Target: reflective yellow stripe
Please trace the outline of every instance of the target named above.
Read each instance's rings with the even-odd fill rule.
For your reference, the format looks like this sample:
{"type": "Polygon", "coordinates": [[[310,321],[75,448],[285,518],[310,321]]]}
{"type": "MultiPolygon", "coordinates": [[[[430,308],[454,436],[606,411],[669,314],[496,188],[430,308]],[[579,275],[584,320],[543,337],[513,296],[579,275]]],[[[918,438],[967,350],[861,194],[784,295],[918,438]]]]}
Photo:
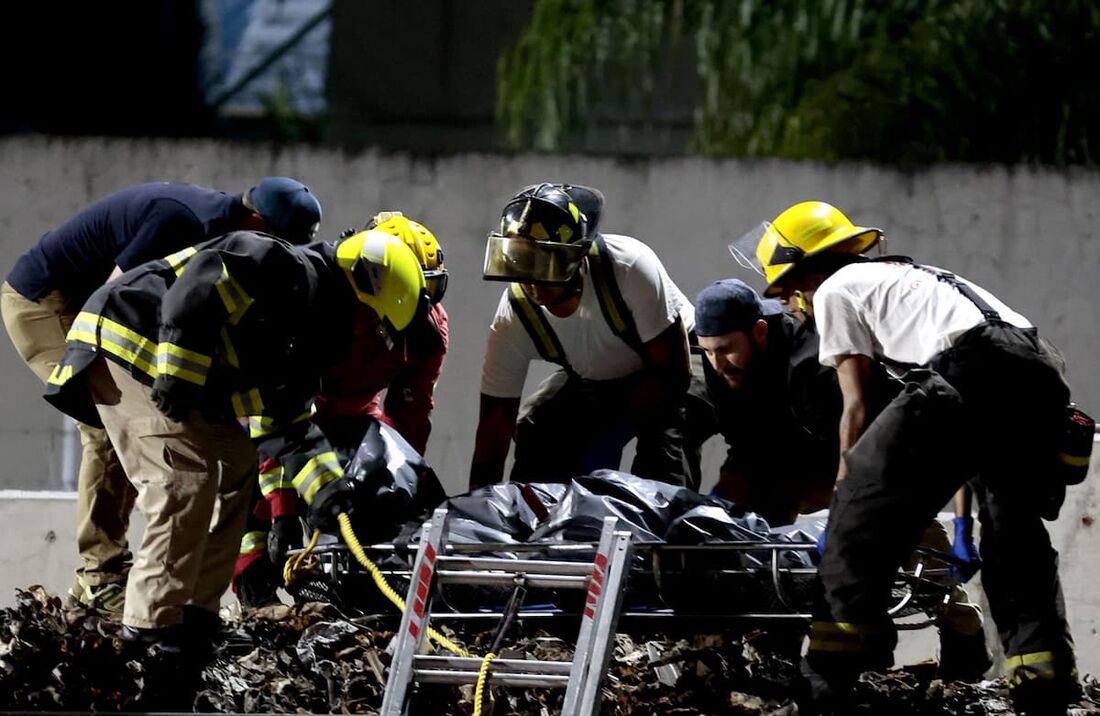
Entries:
{"type": "MultiPolygon", "coordinates": [[[[90,312],[80,312],[75,319],[66,339],[94,346],[121,359],[122,361],[135,367],[154,378],[157,376],[156,357],[156,342],[148,339],[125,326],[119,323],[90,312]]],[[[62,381],[62,376],[58,375],[55,380],[62,381]]]]}
{"type": "Polygon", "coordinates": [[[165,257],[165,260],[178,276],[183,272],[185,266],[189,259],[197,253],[196,247],[189,247],[165,257]]]}
{"type": "Polygon", "coordinates": [[[811,626],[810,640],[808,648],[813,651],[834,652],[859,652],[868,650],[867,637],[882,632],[881,628],[873,625],[863,625],[851,623],[827,622],[813,622],[811,626]]]}
{"type": "MultiPolygon", "coordinates": [[[[597,289],[600,300],[608,318],[610,319],[616,335],[622,335],[626,330],[626,323],[619,312],[613,296],[606,282],[602,280],[597,280],[593,275],[593,282],[597,289]]],[[[599,255],[599,247],[598,243],[594,241],[591,246],[590,252],[594,255],[599,255]]]]}
{"type": "Polygon", "coordinates": [[[1063,452],[1058,452],[1058,459],[1065,464],[1076,467],[1088,467],[1090,463],[1090,456],[1079,456],[1063,452]]]}
{"type": "Polygon", "coordinates": [[[201,386],[205,384],[208,370],[212,362],[210,357],[190,350],[169,342],[164,342],[157,345],[157,370],[161,374],[180,378],[201,386]]]}
{"type": "Polygon", "coordinates": [[[67,336],[67,340],[77,340],[94,345],[98,345],[95,335],[99,325],[99,315],[89,312],[80,312],[74,320],[69,332],[67,336]]]}
{"type": "Polygon", "coordinates": [[[1005,664],[1007,670],[1015,669],[1021,666],[1030,666],[1047,663],[1053,663],[1054,659],[1054,654],[1050,651],[1037,652],[1022,654],[1007,658],[1005,664]]]}
{"type": "Polygon", "coordinates": [[[220,333],[226,361],[232,368],[240,368],[239,358],[230,338],[227,328],[223,327],[220,333]]]}
{"type": "Polygon", "coordinates": [[[281,466],[260,474],[259,478],[261,493],[265,496],[278,489],[290,489],[294,487],[293,483],[285,479],[284,469],[281,466]]]}
{"type": "Polygon", "coordinates": [[[1010,685],[1015,686],[1027,681],[1038,679],[1054,679],[1058,677],[1054,660],[1054,653],[1050,651],[1037,652],[1022,654],[1007,658],[1005,663],[1006,669],[1010,676],[1010,685]]]}
{"type": "Polygon", "coordinates": [[[264,405],[259,390],[255,388],[241,392],[236,392],[231,395],[231,403],[234,409],[235,415],[240,418],[247,418],[253,415],[258,415],[262,413],[264,405]]]}
{"type": "Polygon", "coordinates": [[[538,313],[539,309],[527,298],[519,284],[512,283],[511,290],[516,299],[515,303],[524,313],[528,324],[536,333],[544,348],[547,358],[552,361],[561,359],[561,354],[556,347],[555,342],[546,331],[543,323],[544,317],[538,313]]]}
{"type": "Polygon", "coordinates": [[[77,315],[66,339],[96,346],[118,357],[153,377],[157,375],[155,364],[156,358],[156,342],[148,339],[120,323],[91,312],[82,311],[77,315]]]}
{"type": "Polygon", "coordinates": [[[54,385],[63,385],[71,379],[73,374],[73,366],[69,364],[57,364],[48,379],[48,383],[54,385]]]}
{"type": "MultiPolygon", "coordinates": [[[[255,439],[268,435],[276,431],[280,427],[274,418],[257,415],[248,416],[250,437],[255,439]]],[[[312,410],[303,413],[291,420],[289,424],[293,425],[308,421],[312,416],[312,410]]]]}
{"type": "Polygon", "coordinates": [[[214,283],[217,290],[229,315],[229,323],[233,325],[237,324],[253,301],[235,279],[231,277],[223,264],[221,277],[214,283]]]}
{"type": "Polygon", "coordinates": [[[264,416],[248,416],[249,426],[249,436],[254,439],[270,434],[277,427],[274,419],[264,416]]]}
{"type": "Polygon", "coordinates": [[[98,343],[99,347],[155,378],[158,374],[156,366],[156,342],[146,338],[125,326],[104,317],[99,317],[99,324],[98,343]]]}
{"type": "Polygon", "coordinates": [[[341,477],[343,473],[335,452],[330,451],[316,455],[306,463],[293,479],[293,485],[306,502],[309,505],[317,491],[326,484],[341,477]]]}
{"type": "Polygon", "coordinates": [[[251,531],[244,534],[241,541],[239,552],[243,554],[249,553],[266,548],[267,533],[262,531],[251,531]]]}

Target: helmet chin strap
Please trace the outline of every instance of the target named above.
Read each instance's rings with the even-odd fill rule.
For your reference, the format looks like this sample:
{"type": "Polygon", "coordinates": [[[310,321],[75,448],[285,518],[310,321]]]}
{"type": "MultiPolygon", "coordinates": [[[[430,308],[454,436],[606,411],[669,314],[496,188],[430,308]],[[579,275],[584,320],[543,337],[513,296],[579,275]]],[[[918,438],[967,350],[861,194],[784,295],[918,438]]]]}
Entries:
{"type": "Polygon", "coordinates": [[[543,304],[547,309],[559,306],[572,300],[581,293],[583,286],[583,280],[579,269],[570,280],[562,286],[564,292],[551,303],[543,304]]]}

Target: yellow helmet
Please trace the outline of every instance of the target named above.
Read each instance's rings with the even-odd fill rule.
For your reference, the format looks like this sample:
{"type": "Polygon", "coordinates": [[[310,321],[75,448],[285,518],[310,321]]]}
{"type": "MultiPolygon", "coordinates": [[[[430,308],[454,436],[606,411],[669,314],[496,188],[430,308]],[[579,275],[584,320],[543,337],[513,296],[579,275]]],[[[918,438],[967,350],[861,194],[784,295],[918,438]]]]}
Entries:
{"type": "Polygon", "coordinates": [[[424,225],[405,216],[399,211],[382,211],[375,215],[365,228],[386,232],[402,240],[413,251],[423,270],[427,288],[431,301],[436,304],[443,298],[448,282],[448,273],[444,265],[444,254],[434,234],[424,225]]]}
{"type": "Polygon", "coordinates": [[[827,251],[841,253],[862,254],[880,241],[884,232],[877,228],[855,226],[840,210],[828,203],[819,201],[807,201],[795,205],[782,212],[773,222],[764,224],[762,234],[756,247],[756,257],[763,269],[767,284],[765,295],[769,297],[778,293],[777,283],[798,264],[810,257],[827,251]]]}
{"type": "Polygon", "coordinates": [[[407,327],[416,313],[421,296],[425,293],[425,281],[421,266],[412,250],[400,239],[386,232],[374,230],[364,230],[342,240],[336,247],[337,261],[347,276],[359,300],[373,309],[378,316],[399,332],[407,327]]]}

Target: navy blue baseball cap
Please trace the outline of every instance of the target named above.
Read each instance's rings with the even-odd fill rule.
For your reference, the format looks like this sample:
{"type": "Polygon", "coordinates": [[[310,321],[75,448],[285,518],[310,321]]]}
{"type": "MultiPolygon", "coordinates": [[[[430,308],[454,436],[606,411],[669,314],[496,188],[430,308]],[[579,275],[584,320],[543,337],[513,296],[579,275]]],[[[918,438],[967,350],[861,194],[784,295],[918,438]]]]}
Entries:
{"type": "Polygon", "coordinates": [[[739,279],[724,279],[710,284],[699,293],[695,301],[695,335],[706,337],[716,337],[739,331],[748,331],[759,319],[784,312],[783,306],[778,301],[762,299],[756,291],[739,279]]]}
{"type": "Polygon", "coordinates": [[[249,197],[252,208],[263,218],[271,232],[293,243],[306,243],[312,240],[321,220],[322,212],[320,202],[307,186],[297,180],[287,177],[267,177],[249,191],[249,197]]]}

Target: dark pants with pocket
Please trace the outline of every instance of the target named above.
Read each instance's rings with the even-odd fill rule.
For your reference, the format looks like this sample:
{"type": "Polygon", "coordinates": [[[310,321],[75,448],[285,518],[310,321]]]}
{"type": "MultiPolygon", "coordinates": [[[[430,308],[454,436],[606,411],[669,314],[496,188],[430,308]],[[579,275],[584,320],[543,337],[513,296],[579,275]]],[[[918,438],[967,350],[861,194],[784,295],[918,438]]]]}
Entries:
{"type": "Polygon", "coordinates": [[[980,511],[983,582],[1008,660],[1010,686],[1043,682],[1059,686],[1076,678],[1072,641],[1066,621],[1055,553],[1042,520],[1056,515],[1066,492],[1055,476],[1056,447],[1069,392],[1053,357],[1034,332],[992,321],[973,329],[933,360],[928,371],[914,371],[906,388],[872,423],[846,455],[849,477],[839,485],[829,516],[826,550],[819,569],[822,589],[815,611],[804,669],[814,686],[826,684],[833,693],[850,685],[861,671],[890,667],[897,635],[888,614],[894,577],[935,515],[963,483],[971,482],[980,511]]]}

